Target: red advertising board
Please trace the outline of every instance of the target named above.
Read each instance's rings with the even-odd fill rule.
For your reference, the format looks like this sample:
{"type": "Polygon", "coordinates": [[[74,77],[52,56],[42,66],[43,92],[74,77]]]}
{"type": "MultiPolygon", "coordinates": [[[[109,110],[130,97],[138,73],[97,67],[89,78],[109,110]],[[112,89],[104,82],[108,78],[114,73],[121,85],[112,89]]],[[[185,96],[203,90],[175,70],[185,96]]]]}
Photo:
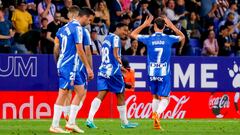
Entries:
{"type": "MultiPolygon", "coordinates": [[[[228,92],[222,93],[224,92],[209,93],[211,92],[171,92],[170,103],[168,107],[161,117],[164,118],[176,119],[177,118],[181,119],[184,118],[240,118],[240,116],[237,112],[236,107],[240,104],[239,97],[239,93],[228,92]]],[[[0,119],[30,119],[51,118],[53,113],[53,105],[55,101],[57,96],[57,92],[7,92],[1,91],[0,94],[1,95],[0,102],[0,119]]],[[[127,114],[129,118],[151,118],[151,105],[152,97],[149,92],[126,92],[127,114]]],[[[115,95],[110,93],[103,102],[99,110],[96,115],[96,118],[118,118],[118,112],[116,106],[116,99],[115,95]]],[[[83,106],[78,115],[79,118],[86,118],[92,101],[97,94],[97,92],[88,92],[87,97],[85,101],[83,106]]]]}

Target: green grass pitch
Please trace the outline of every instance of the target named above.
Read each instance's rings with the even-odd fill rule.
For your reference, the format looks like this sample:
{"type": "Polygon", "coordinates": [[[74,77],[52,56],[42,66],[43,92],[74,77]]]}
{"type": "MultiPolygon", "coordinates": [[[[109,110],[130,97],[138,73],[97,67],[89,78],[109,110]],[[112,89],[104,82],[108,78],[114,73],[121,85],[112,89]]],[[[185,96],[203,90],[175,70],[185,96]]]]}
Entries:
{"type": "MultiPolygon", "coordinates": [[[[98,129],[89,129],[84,125],[85,119],[81,119],[77,121],[77,122],[80,127],[85,130],[84,134],[89,135],[240,135],[240,119],[195,119],[173,120],[161,120],[162,127],[165,129],[162,131],[152,129],[152,120],[148,119],[133,119],[130,121],[139,123],[139,127],[132,129],[120,129],[120,121],[117,119],[95,119],[95,123],[98,127],[98,129]]],[[[52,134],[48,132],[51,121],[50,119],[45,119],[41,120],[0,120],[0,135],[43,135],[52,134]]],[[[63,119],[61,122],[62,127],[64,127],[65,122],[63,119]]],[[[76,134],[75,132],[71,134],[76,134]]]]}

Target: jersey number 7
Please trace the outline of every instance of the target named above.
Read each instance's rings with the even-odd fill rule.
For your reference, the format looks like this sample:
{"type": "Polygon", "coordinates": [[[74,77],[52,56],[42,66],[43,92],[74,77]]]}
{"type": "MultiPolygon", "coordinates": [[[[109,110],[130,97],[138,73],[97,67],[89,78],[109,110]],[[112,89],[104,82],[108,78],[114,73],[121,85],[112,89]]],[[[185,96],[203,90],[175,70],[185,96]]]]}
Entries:
{"type": "Polygon", "coordinates": [[[163,52],[163,48],[155,48],[154,51],[158,52],[157,61],[157,63],[160,63],[161,61],[161,57],[163,52]]]}

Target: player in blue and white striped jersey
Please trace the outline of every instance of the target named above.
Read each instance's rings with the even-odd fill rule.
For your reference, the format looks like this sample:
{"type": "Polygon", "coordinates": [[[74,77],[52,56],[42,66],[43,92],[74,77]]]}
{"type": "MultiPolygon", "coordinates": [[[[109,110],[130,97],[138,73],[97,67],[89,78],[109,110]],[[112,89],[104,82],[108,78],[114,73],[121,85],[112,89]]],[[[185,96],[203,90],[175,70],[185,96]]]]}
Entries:
{"type": "Polygon", "coordinates": [[[121,127],[124,128],[133,128],[137,126],[137,124],[136,123],[132,123],[127,120],[126,109],[126,107],[124,99],[124,93],[125,87],[123,77],[121,71],[122,67],[121,56],[121,44],[120,37],[126,37],[127,35],[128,30],[128,26],[124,24],[120,23],[116,25],[116,31],[106,36],[103,43],[101,52],[102,56],[102,62],[100,67],[99,68],[97,82],[97,88],[99,92],[97,96],[98,97],[95,97],[91,104],[91,106],[86,124],[89,128],[97,128],[94,123],[93,120],[95,114],[98,110],[102,101],[103,101],[105,97],[109,91],[115,93],[117,97],[117,106],[122,124],[121,127]]]}
{"type": "Polygon", "coordinates": [[[181,31],[176,28],[170,20],[165,17],[160,17],[155,19],[154,24],[154,29],[155,33],[151,35],[140,35],[139,33],[145,28],[150,26],[153,19],[153,16],[149,16],[141,26],[137,28],[131,33],[131,37],[143,43],[147,46],[147,60],[150,90],[153,96],[152,106],[154,122],[154,128],[158,129],[162,129],[160,125],[159,119],[159,115],[165,110],[169,103],[169,98],[171,86],[170,71],[171,46],[175,43],[184,40],[185,37],[181,31]],[[169,27],[171,29],[175,32],[177,36],[171,35],[167,35],[163,33],[165,26],[169,27]]]}
{"type": "Polygon", "coordinates": [[[84,86],[81,80],[76,83],[76,72],[80,62],[79,57],[86,67],[89,79],[93,79],[93,73],[90,66],[87,61],[87,60],[82,44],[82,40],[83,36],[82,31],[82,27],[79,22],[78,17],[79,11],[79,7],[73,5],[69,10],[69,15],[71,15],[73,19],[63,27],[59,29],[56,35],[56,42],[54,50],[54,55],[56,59],[58,57],[57,65],[59,77],[59,93],[56,101],[54,107],[54,112],[52,124],[50,128],[50,132],[59,133],[70,133],[60,128],[59,123],[61,116],[64,102],[67,97],[68,92],[74,85],[74,90],[76,93],[71,105],[69,120],[65,128],[75,131],[79,133],[85,132],[79,128],[75,123],[76,116],[78,111],[79,104],[84,92],[84,86]],[[61,51],[58,58],[59,49],[61,51]]]}
{"type": "MultiPolygon", "coordinates": [[[[86,21],[80,17],[80,23],[83,27],[82,26],[83,36],[83,45],[88,61],[89,64],[92,69],[92,55],[90,46],[91,44],[91,39],[89,31],[85,28],[92,20],[90,19],[93,19],[95,15],[94,11],[89,8],[85,7],[84,7],[80,9],[82,10],[81,11],[87,12],[88,15],[89,13],[88,21],[86,21]]],[[[80,110],[82,106],[86,96],[87,89],[87,85],[89,80],[86,78],[88,78],[86,68],[84,64],[80,62],[76,73],[75,82],[76,84],[78,81],[82,81],[84,85],[85,90],[84,92],[84,96],[83,96],[79,105],[79,110],[80,110]]],[[[72,93],[73,92],[69,91],[68,97],[65,102],[63,110],[66,121],[68,121],[68,120],[70,113],[70,103],[72,95],[72,93]]]]}

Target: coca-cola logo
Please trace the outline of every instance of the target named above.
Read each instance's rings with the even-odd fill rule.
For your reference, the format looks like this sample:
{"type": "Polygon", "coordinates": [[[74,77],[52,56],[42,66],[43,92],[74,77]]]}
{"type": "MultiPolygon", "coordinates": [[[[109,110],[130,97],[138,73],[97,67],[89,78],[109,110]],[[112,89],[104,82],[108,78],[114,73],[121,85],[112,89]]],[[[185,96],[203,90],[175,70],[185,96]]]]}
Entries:
{"type": "Polygon", "coordinates": [[[209,107],[210,109],[215,108],[221,108],[219,109],[224,108],[229,108],[230,107],[229,96],[225,94],[223,96],[215,97],[212,95],[210,96],[209,101],[209,107]]]}
{"type": "MultiPolygon", "coordinates": [[[[126,101],[126,105],[128,106],[127,113],[127,117],[130,118],[150,118],[152,112],[152,108],[151,103],[142,103],[144,102],[137,103],[137,96],[135,95],[131,95],[126,101]]],[[[172,118],[170,119],[177,118],[184,118],[186,114],[186,110],[183,110],[182,108],[185,103],[187,103],[190,98],[191,97],[183,96],[180,98],[174,95],[171,95],[170,98],[170,104],[175,104],[174,108],[172,109],[167,110],[160,116],[165,119],[168,118],[172,118]]]]}

